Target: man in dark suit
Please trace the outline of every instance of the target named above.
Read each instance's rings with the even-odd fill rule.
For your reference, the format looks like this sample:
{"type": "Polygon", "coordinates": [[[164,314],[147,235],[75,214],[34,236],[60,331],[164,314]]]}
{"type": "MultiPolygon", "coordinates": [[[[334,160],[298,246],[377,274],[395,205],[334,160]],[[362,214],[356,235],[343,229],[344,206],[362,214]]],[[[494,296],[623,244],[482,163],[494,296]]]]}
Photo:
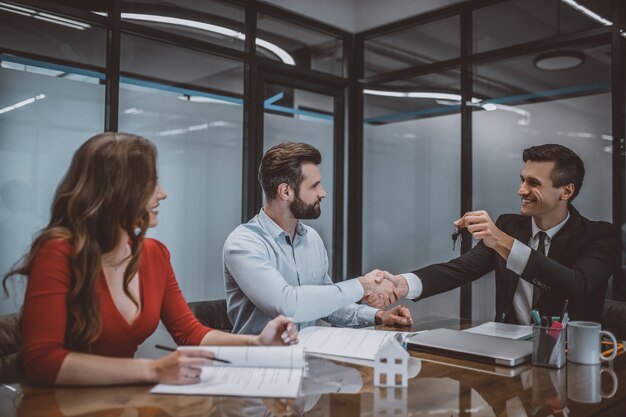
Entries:
{"type": "Polygon", "coordinates": [[[446,263],[431,265],[412,272],[389,277],[398,288],[401,295],[416,300],[451,290],[476,279],[495,269],[496,273],[496,321],[512,323],[531,324],[530,311],[534,306],[543,315],[561,315],[567,301],[571,319],[600,321],[608,281],[618,252],[617,235],[611,224],[599,221],[591,221],[582,216],[571,204],[581,188],[584,176],[584,163],[573,151],[561,145],[549,144],[527,148],[523,154],[524,165],[521,174],[521,183],[518,193],[521,199],[520,215],[508,214],[500,216],[494,224],[486,210],[469,212],[453,224],[460,228],[466,228],[479,243],[465,254],[446,263]]]}

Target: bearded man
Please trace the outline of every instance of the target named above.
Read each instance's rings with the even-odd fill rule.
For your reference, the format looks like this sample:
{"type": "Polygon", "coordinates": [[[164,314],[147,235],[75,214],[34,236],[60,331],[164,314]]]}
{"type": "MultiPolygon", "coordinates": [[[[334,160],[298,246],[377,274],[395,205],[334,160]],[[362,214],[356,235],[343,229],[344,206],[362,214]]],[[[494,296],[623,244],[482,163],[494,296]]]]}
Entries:
{"type": "Polygon", "coordinates": [[[364,298],[377,307],[383,307],[395,302],[399,295],[391,280],[382,279],[391,275],[383,271],[375,270],[361,277],[336,283],[328,276],[329,260],[323,241],[313,228],[302,223],[301,219],[315,219],[321,215],[321,202],[326,193],[321,183],[320,165],[322,160],[320,152],[309,144],[288,142],[274,146],[265,153],[259,169],[259,180],[266,196],[266,204],[252,220],[237,227],[226,240],[223,252],[224,274],[228,313],[235,333],[258,334],[271,319],[279,315],[291,317],[300,329],[313,324],[319,318],[338,326],[361,327],[377,324],[394,325],[409,325],[412,321],[409,309],[399,305],[387,311],[355,303],[364,298]]]}

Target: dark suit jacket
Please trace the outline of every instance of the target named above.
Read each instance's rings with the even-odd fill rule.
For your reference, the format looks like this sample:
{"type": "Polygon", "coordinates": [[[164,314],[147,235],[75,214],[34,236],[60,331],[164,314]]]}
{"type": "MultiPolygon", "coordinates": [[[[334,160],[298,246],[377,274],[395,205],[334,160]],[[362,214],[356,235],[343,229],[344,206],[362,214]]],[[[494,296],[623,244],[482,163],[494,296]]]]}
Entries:
{"type": "MultiPolygon", "coordinates": [[[[580,215],[574,207],[570,207],[570,219],[553,238],[550,245],[548,256],[532,251],[521,277],[542,290],[537,307],[541,315],[561,315],[565,299],[569,300],[568,310],[571,319],[600,321],[608,280],[615,265],[618,247],[617,233],[610,223],[589,220],[580,215]]],[[[433,265],[413,271],[422,281],[423,287],[422,298],[448,291],[474,280],[495,269],[496,293],[496,321],[516,323],[517,319],[513,307],[513,299],[520,276],[506,268],[506,261],[493,250],[487,247],[480,241],[474,248],[458,258],[445,263],[433,265]]],[[[495,222],[499,229],[526,245],[531,237],[531,217],[505,213],[495,222]]]]}

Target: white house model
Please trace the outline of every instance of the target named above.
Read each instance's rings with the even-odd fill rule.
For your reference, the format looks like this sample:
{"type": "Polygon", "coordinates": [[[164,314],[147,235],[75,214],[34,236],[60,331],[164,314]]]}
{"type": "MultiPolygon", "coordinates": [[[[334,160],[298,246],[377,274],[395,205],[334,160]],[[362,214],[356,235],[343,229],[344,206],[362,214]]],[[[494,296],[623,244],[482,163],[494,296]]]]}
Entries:
{"type": "Polygon", "coordinates": [[[389,338],[380,348],[375,356],[374,371],[374,385],[384,387],[408,387],[408,369],[409,353],[393,338],[389,338]]]}

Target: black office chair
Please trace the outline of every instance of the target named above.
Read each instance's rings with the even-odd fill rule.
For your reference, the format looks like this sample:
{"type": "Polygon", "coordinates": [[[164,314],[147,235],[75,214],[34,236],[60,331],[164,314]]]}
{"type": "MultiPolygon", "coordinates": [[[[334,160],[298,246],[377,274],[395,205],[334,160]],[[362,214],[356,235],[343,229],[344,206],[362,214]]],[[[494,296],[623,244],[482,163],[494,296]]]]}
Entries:
{"type": "Polygon", "coordinates": [[[23,378],[22,343],[21,328],[20,330],[21,320],[21,314],[11,314],[9,315],[0,316],[0,383],[6,383],[21,382],[23,378]]]}
{"type": "Polygon", "coordinates": [[[210,301],[190,302],[188,305],[193,313],[203,325],[223,331],[231,332],[233,328],[227,314],[227,307],[225,299],[219,299],[210,301]]]}
{"type": "Polygon", "coordinates": [[[618,340],[626,340],[626,302],[606,299],[603,308],[602,318],[601,320],[603,329],[608,330],[613,333],[618,340]]]}

